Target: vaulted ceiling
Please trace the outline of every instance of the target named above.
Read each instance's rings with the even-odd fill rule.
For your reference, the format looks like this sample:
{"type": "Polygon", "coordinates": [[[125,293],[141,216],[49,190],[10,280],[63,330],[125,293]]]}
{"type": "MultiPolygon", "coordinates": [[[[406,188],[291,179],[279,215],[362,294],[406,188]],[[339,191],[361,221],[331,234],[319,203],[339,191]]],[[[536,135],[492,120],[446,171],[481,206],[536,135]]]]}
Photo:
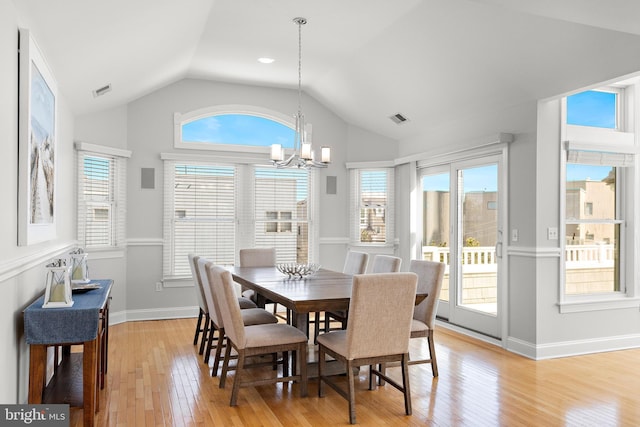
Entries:
{"type": "Polygon", "coordinates": [[[300,15],[309,21],[302,29],[302,89],[350,123],[400,141],[436,125],[470,115],[479,110],[499,110],[559,94],[640,70],[640,2],[631,0],[403,0],[113,0],[104,3],[93,0],[13,0],[16,8],[24,18],[24,25],[30,28],[53,70],[60,89],[76,114],[90,113],[124,104],[170,83],[188,77],[269,86],[293,88],[297,86],[298,27],[291,20],[300,15]],[[388,117],[400,112],[410,120],[404,125],[395,125],[388,117]],[[91,91],[111,83],[112,91],[96,99],[91,91]],[[256,59],[267,56],[276,60],[270,65],[261,64],[256,59]]]}

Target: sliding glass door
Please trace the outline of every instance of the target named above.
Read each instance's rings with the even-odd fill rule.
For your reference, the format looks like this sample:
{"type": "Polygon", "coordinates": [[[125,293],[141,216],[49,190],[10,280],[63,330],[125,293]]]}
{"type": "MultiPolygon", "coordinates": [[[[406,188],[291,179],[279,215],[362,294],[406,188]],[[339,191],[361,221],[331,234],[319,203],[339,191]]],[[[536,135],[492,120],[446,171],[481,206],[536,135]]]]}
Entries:
{"type": "Polygon", "coordinates": [[[422,195],[422,245],[421,258],[445,262],[447,267],[437,315],[451,323],[500,339],[500,308],[502,233],[503,205],[500,180],[502,168],[500,155],[420,169],[420,180],[422,195]]]}

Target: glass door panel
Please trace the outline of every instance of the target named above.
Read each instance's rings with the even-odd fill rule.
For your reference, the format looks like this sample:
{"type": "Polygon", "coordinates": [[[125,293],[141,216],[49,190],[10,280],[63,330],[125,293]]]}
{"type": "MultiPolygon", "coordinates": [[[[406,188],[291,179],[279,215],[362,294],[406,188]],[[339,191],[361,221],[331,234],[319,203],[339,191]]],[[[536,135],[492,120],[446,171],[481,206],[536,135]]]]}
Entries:
{"type": "Polygon", "coordinates": [[[422,234],[422,249],[420,259],[443,262],[447,264],[440,296],[438,315],[444,318],[448,318],[449,287],[450,244],[450,174],[447,167],[446,172],[422,176],[422,183],[422,234]]]}
{"type": "Polygon", "coordinates": [[[496,245],[498,241],[498,187],[497,164],[458,170],[459,201],[460,223],[459,231],[461,252],[461,284],[457,299],[458,305],[495,316],[497,312],[497,268],[496,245]]]}

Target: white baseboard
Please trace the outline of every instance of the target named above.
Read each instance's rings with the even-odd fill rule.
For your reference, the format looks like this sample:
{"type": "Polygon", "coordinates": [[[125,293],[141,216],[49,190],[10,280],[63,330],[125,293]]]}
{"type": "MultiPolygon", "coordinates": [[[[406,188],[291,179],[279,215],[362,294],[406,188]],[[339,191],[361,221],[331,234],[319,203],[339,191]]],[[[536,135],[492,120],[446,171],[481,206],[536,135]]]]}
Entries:
{"type": "Polygon", "coordinates": [[[623,350],[640,347],[640,334],[627,335],[601,338],[569,341],[547,344],[536,345],[536,355],[535,359],[539,360],[595,353],[623,350]]]}
{"type": "MultiPolygon", "coordinates": [[[[513,337],[507,337],[504,348],[509,351],[534,360],[540,360],[574,356],[586,354],[614,351],[636,348],[640,348],[640,334],[627,335],[592,339],[567,341],[536,345],[536,344],[513,337]]],[[[437,325],[471,337],[487,343],[502,347],[502,341],[453,325],[437,320],[437,325]]]]}
{"type": "Polygon", "coordinates": [[[191,307],[176,307],[152,309],[129,310],[125,311],[113,312],[109,313],[109,324],[112,325],[132,321],[161,320],[183,318],[197,318],[200,309],[196,306],[191,307]]]}

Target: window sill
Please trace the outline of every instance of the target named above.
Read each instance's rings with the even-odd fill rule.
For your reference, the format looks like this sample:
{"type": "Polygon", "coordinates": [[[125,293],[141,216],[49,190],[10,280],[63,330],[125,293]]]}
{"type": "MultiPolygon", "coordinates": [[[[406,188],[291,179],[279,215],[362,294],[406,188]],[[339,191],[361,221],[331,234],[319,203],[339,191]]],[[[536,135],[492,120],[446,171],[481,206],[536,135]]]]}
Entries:
{"type": "Polygon", "coordinates": [[[195,285],[193,280],[189,277],[190,278],[181,278],[162,278],[162,286],[165,288],[175,288],[192,287],[195,285]]]}
{"type": "Polygon", "coordinates": [[[95,247],[91,248],[85,248],[84,251],[89,254],[89,258],[92,260],[101,259],[108,259],[123,258],[125,253],[125,249],[118,247],[95,247]]]}
{"type": "Polygon", "coordinates": [[[614,296],[616,297],[602,298],[594,298],[574,300],[558,303],[559,311],[561,313],[571,313],[592,311],[618,309],[629,308],[636,308],[640,307],[640,298],[623,296],[614,296]]]}

